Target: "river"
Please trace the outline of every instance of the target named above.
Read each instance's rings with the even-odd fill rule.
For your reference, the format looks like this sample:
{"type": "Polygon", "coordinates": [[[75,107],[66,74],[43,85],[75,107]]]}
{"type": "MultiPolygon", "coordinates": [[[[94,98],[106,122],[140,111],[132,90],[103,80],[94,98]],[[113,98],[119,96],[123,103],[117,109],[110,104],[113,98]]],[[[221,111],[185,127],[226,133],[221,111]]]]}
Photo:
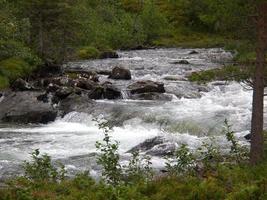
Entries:
{"type": "MultiPolygon", "coordinates": [[[[0,175],[1,179],[20,174],[22,161],[30,158],[29,153],[38,148],[43,153],[49,154],[54,160],[63,162],[70,174],[89,169],[93,176],[98,175],[99,169],[95,162],[95,142],[103,139],[103,133],[92,119],[98,117],[108,119],[113,122],[114,127],[111,133],[112,138],[120,143],[119,150],[123,162],[129,158],[127,151],[146,140],[160,136],[164,142],[142,152],[151,155],[153,167],[158,169],[164,167],[164,160],[159,154],[171,148],[176,147],[184,143],[188,144],[190,148],[195,149],[211,137],[224,149],[230,148],[221,130],[225,119],[232,125],[238,139],[246,145],[246,140],[242,137],[249,133],[251,116],[252,91],[247,89],[241,84],[234,82],[215,82],[203,85],[188,82],[185,76],[192,72],[221,66],[232,59],[232,54],[221,49],[185,49],[175,48],[173,49],[158,49],[127,51],[119,51],[119,59],[94,60],[69,63],[65,66],[69,68],[94,69],[110,70],[112,66],[121,65],[130,69],[133,77],[131,81],[119,81],[109,80],[123,91],[123,99],[117,100],[97,100],[93,111],[73,112],[66,115],[62,118],[58,118],[53,122],[46,125],[33,124],[29,125],[20,125],[0,124],[0,175]],[[150,80],[163,82],[166,90],[164,98],[157,100],[136,100],[128,98],[126,86],[137,80],[150,80]],[[187,60],[190,64],[177,64],[180,59],[187,60]]],[[[102,76],[99,81],[106,81],[108,77],[102,76]]]]}

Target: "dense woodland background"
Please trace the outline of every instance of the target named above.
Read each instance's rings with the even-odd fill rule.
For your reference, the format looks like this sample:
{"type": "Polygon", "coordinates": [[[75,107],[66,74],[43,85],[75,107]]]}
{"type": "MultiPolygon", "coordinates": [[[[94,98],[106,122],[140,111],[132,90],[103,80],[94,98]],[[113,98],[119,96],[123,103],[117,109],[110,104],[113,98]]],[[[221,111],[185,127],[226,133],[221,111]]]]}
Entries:
{"type": "Polygon", "coordinates": [[[75,59],[86,59],[99,57],[101,52],[116,49],[131,49],[152,46],[163,46],[167,47],[178,46],[204,47],[223,46],[230,48],[248,49],[253,42],[245,42],[253,36],[253,28],[251,16],[255,8],[255,1],[247,0],[132,0],[28,0],[21,1],[17,0],[1,0],[0,5],[0,63],[2,67],[0,73],[0,87],[3,88],[16,78],[27,73],[43,62],[55,62],[59,63],[75,59]]]}

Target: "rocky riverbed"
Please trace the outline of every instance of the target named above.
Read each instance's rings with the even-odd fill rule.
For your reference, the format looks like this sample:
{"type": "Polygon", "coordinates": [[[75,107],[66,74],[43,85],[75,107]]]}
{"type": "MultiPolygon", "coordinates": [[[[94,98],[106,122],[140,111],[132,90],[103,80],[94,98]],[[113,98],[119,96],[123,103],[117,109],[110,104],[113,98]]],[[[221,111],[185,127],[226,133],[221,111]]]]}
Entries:
{"type": "Polygon", "coordinates": [[[122,162],[126,161],[132,149],[138,149],[144,154],[151,155],[154,168],[161,168],[164,164],[162,157],[173,152],[175,148],[184,143],[188,144],[192,148],[196,148],[201,145],[202,141],[206,141],[212,135],[218,143],[226,149],[229,145],[221,133],[221,128],[226,117],[232,125],[238,138],[245,143],[243,136],[249,132],[251,109],[251,91],[234,82],[229,83],[217,82],[204,85],[187,82],[187,75],[195,71],[212,68],[221,67],[232,59],[232,54],[219,49],[157,49],[126,51],[118,52],[119,58],[112,58],[68,63],[63,66],[56,66],[45,68],[27,80],[18,79],[13,85],[11,90],[1,92],[0,103],[0,177],[5,178],[20,172],[20,165],[24,159],[28,159],[31,151],[38,148],[42,152],[47,153],[55,159],[63,162],[71,174],[83,170],[91,170],[92,175],[98,174],[99,168],[95,162],[95,142],[102,139],[103,135],[93,119],[98,117],[108,119],[113,126],[112,137],[120,142],[120,152],[122,156],[122,162]]]}

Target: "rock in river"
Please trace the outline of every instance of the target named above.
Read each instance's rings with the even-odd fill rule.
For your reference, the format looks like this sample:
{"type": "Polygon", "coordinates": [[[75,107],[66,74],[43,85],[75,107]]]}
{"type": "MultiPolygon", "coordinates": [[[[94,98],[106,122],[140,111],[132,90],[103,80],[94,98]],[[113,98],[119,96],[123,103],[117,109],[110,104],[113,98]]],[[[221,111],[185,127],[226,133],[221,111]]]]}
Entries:
{"type": "Polygon", "coordinates": [[[110,76],[109,77],[109,78],[114,79],[129,80],[131,79],[131,74],[130,70],[120,66],[117,66],[113,68],[110,76]]]}
{"type": "Polygon", "coordinates": [[[57,111],[49,104],[42,101],[37,101],[37,97],[41,95],[43,93],[38,92],[26,91],[22,92],[19,92],[7,94],[3,100],[0,104],[0,121],[6,122],[23,123],[47,123],[53,121],[54,121],[57,116],[57,111]]]}
{"type": "Polygon", "coordinates": [[[139,81],[132,84],[127,87],[129,88],[127,88],[130,92],[132,94],[151,93],[149,92],[164,93],[165,91],[164,84],[159,82],[156,82],[148,80],[146,81],[139,81]]]}

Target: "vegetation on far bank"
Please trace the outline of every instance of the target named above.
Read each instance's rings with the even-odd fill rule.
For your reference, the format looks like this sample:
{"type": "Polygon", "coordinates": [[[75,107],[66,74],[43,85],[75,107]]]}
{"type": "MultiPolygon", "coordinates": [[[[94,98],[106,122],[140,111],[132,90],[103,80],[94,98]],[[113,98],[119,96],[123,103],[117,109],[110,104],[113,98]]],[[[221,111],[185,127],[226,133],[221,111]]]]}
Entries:
{"type": "MultiPolygon", "coordinates": [[[[74,59],[82,59],[101,58],[104,52],[113,52],[113,49],[132,49],[150,46],[171,47],[204,47],[231,46],[232,49],[242,49],[240,45],[234,46],[239,41],[247,40],[252,34],[243,28],[248,26],[246,16],[249,15],[251,7],[249,0],[240,0],[234,1],[224,0],[219,3],[217,1],[201,0],[179,0],[175,1],[151,0],[144,1],[134,0],[116,0],[112,1],[100,0],[94,0],[89,2],[85,0],[72,1],[66,0],[28,0],[22,1],[0,0],[0,61],[13,58],[22,59],[29,64],[28,73],[42,62],[55,62],[59,63],[68,61],[74,59]],[[241,15],[246,17],[240,18],[241,15]]],[[[14,71],[7,72],[5,68],[5,73],[0,72],[0,88],[7,87],[12,80],[6,77],[6,73],[12,74],[14,71]]],[[[242,45],[246,47],[252,45],[253,41],[249,39],[250,43],[242,45]]],[[[19,74],[19,76],[15,73],[14,77],[19,77],[27,74],[19,74]]],[[[17,63],[17,68],[25,68],[17,63]]]]}

